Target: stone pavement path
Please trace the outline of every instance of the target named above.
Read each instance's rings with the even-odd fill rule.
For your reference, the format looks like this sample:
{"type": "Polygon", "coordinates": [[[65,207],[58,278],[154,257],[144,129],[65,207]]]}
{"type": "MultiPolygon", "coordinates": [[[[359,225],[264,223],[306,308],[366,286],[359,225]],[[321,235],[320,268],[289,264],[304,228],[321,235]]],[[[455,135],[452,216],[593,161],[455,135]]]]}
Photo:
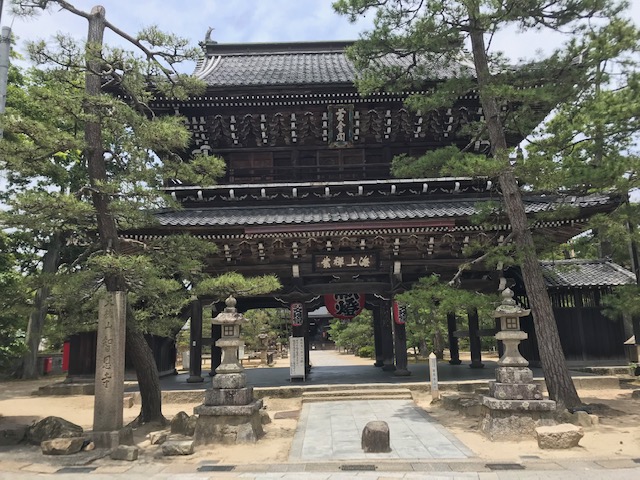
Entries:
{"type": "Polygon", "coordinates": [[[411,400],[347,400],[304,404],[289,456],[289,461],[298,461],[378,459],[464,459],[474,454],[411,400]],[[364,453],[361,447],[361,433],[366,424],[374,420],[384,420],[389,425],[391,449],[390,453],[364,453]]]}

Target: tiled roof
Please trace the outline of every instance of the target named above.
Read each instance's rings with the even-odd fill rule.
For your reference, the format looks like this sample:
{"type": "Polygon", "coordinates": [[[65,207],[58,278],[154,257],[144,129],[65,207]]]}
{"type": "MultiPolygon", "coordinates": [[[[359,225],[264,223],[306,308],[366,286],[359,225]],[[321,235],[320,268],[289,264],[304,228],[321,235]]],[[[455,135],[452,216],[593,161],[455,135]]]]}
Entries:
{"type": "MultiPolygon", "coordinates": [[[[476,204],[488,199],[468,198],[448,201],[401,202],[391,202],[374,204],[307,205],[285,206],[265,206],[225,207],[206,209],[188,209],[158,213],[157,218],[162,226],[253,226],[332,223],[365,221],[435,219],[467,217],[477,212],[476,204]]],[[[527,213],[534,213],[546,210],[556,201],[552,198],[538,197],[524,200],[527,213]]],[[[567,205],[581,207],[604,205],[611,202],[609,197],[595,195],[576,199],[567,205]]]]}
{"type": "MultiPolygon", "coordinates": [[[[345,42],[337,42],[333,46],[328,42],[314,50],[309,48],[295,49],[295,44],[256,44],[255,52],[251,50],[251,44],[243,45],[241,51],[226,50],[222,48],[220,53],[216,53],[216,45],[213,45],[209,53],[198,65],[194,74],[211,86],[217,87],[238,86],[249,86],[323,84],[352,84],[356,78],[356,71],[352,63],[343,52],[345,42]]],[[[435,80],[447,78],[457,74],[459,69],[449,65],[437,65],[432,63],[428,70],[430,79],[435,80]]],[[[387,55],[379,61],[382,67],[407,67],[412,64],[412,58],[387,55]]]]}
{"type": "Polygon", "coordinates": [[[546,284],[550,287],[581,287],[604,286],[615,286],[631,284],[635,283],[635,274],[612,262],[605,260],[561,260],[550,262],[546,261],[541,263],[546,284]]]}

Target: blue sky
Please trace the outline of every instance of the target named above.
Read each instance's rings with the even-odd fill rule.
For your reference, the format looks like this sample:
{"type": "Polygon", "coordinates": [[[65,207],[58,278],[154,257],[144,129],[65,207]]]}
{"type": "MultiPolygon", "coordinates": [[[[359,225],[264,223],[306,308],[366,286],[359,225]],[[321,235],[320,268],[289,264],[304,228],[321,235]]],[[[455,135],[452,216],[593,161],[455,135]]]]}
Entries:
{"type": "MultiPolygon", "coordinates": [[[[209,26],[214,28],[213,38],[222,43],[251,42],[275,42],[325,40],[348,40],[357,38],[358,34],[372,25],[371,16],[351,25],[347,19],[334,13],[331,0],[102,0],[70,0],[77,7],[86,10],[97,4],[103,4],[110,22],[130,33],[135,33],[143,27],[154,24],[165,30],[189,38],[194,46],[203,39],[209,26]]],[[[71,33],[81,40],[86,34],[86,21],[65,12],[51,10],[33,19],[13,18],[8,10],[9,0],[5,0],[5,11],[2,18],[2,24],[12,26],[13,32],[19,39],[19,47],[26,40],[49,39],[57,32],[71,33]]],[[[531,34],[524,35],[514,30],[509,30],[497,36],[494,45],[514,60],[535,56],[537,50],[548,50],[558,43],[558,37],[545,33],[541,35],[531,34]]],[[[630,16],[640,25],[640,0],[631,0],[630,16]]],[[[105,40],[112,43],[118,40],[108,33],[105,40]]]]}

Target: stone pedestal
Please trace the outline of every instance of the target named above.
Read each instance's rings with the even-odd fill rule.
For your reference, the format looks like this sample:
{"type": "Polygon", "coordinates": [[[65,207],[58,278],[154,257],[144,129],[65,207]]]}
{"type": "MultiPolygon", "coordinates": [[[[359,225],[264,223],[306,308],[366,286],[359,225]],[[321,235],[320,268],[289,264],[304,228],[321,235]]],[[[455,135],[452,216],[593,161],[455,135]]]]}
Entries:
{"type": "Polygon", "coordinates": [[[528,315],[530,311],[520,308],[513,299],[513,292],[507,288],[503,293],[503,302],[496,310],[494,316],[500,318],[502,330],[496,334],[496,338],[504,343],[504,352],[498,363],[496,370],[496,381],[489,382],[489,396],[483,396],[481,402],[482,410],[481,431],[491,440],[517,440],[535,436],[536,427],[555,425],[554,414],[556,407],[556,401],[544,400],[540,386],[533,383],[533,373],[528,367],[528,362],[521,355],[518,349],[519,342],[527,338],[527,334],[519,330],[519,318],[528,315]]]}
{"type": "Polygon", "coordinates": [[[227,301],[227,307],[212,322],[222,326],[222,337],[214,344],[223,350],[222,362],[215,372],[211,387],[206,391],[203,404],[194,408],[194,413],[198,415],[196,423],[194,438],[195,445],[251,443],[255,442],[263,433],[260,411],[263,405],[262,399],[254,400],[252,387],[247,387],[246,376],[237,356],[237,348],[243,343],[239,337],[239,326],[247,321],[235,308],[235,300],[231,296],[227,301]]]}

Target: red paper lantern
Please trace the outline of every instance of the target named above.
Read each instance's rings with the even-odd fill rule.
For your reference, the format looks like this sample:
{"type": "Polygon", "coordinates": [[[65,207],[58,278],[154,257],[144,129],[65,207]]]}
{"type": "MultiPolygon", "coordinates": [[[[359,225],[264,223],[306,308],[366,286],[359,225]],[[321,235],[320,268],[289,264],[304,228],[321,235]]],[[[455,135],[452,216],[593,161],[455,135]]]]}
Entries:
{"type": "Polygon", "coordinates": [[[353,293],[347,294],[326,294],[324,297],[325,305],[328,311],[334,318],[345,319],[350,319],[355,317],[361,313],[365,303],[365,294],[353,293]]]}
{"type": "Polygon", "coordinates": [[[405,305],[402,305],[395,301],[393,303],[393,312],[394,322],[399,325],[404,325],[406,322],[407,313],[407,309],[405,305]]]}

